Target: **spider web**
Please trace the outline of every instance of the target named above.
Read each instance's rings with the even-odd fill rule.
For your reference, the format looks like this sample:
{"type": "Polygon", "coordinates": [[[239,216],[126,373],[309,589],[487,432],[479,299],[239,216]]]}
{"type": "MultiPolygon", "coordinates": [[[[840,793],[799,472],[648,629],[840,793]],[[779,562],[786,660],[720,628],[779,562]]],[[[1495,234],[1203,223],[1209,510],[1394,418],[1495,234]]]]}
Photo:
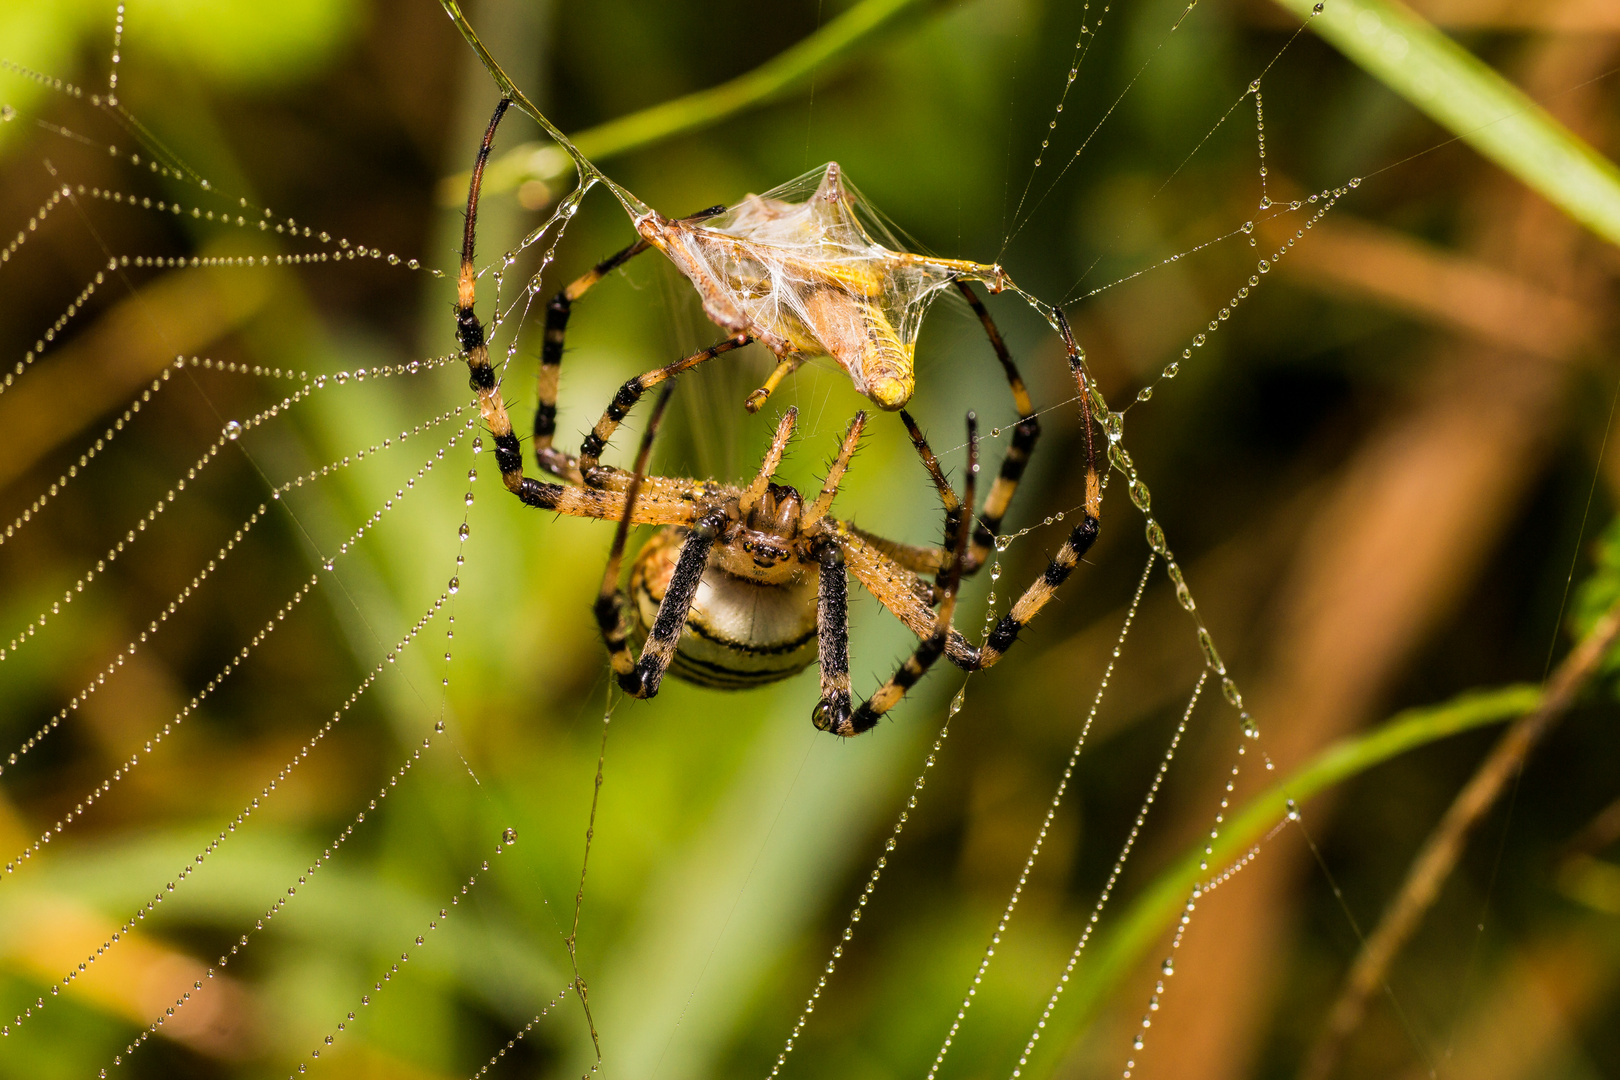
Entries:
{"type": "MultiPolygon", "coordinates": [[[[272,346],[288,358],[269,365],[177,347],[161,327],[135,395],[14,515],[0,551],[28,553],[0,666],[23,723],[0,775],[31,807],[0,875],[0,900],[35,946],[18,954],[2,1051],[28,1061],[61,1050],[75,1024],[93,1032],[69,1064],[108,1072],[163,1071],[167,1042],[234,1067],[298,1074],[348,1062],[498,1074],[516,1056],[557,1070],[594,1071],[599,1037],[605,1071],[676,1077],[758,1057],[728,1049],[744,1021],[787,1038],[763,1060],[772,1076],[800,1070],[863,948],[880,954],[885,875],[927,841],[932,777],[953,766],[953,733],[994,713],[1005,670],[968,680],[939,670],[885,735],[841,747],[809,730],[805,680],[747,697],[747,738],[717,731],[710,700],[677,688],[650,705],[602,707],[601,665],[578,617],[595,582],[565,582],[547,567],[596,565],[605,530],[512,514],[491,478],[456,354],[391,356],[375,343],[272,346]],[[790,961],[774,920],[805,932],[894,815],[826,958],[790,961]],[[26,546],[50,514],[93,484],[97,543],[82,558],[44,561],[26,546]],[[707,761],[729,782],[718,796],[683,785],[665,803],[701,826],[648,825],[615,795],[707,761]],[[723,1012],[707,986],[760,986],[772,967],[782,1008],[723,1012]],[[194,732],[254,731],[251,756],[227,770],[194,732]],[[212,412],[218,426],[180,461],[166,454],[193,412],[212,412]],[[520,683],[495,657],[515,639],[546,666],[520,683]],[[348,663],[304,664],[296,642],[342,642],[348,663]],[[428,1045],[422,1030],[470,1015],[476,1034],[428,1045]],[[544,603],[531,617],[514,614],[507,591],[515,575],[544,603]],[[173,581],[154,551],[192,553],[194,569],[173,581]],[[112,803],[177,782],[193,789],[170,801],[112,803]],[[270,573],[274,551],[298,550],[308,574],[270,573]],[[541,740],[516,731],[544,700],[541,740]],[[406,878],[394,889],[369,880],[375,865],[406,878]],[[162,411],[179,389],[195,398],[191,411],[162,411]],[[88,666],[60,641],[95,642],[88,666]],[[84,751],[75,726],[92,723],[99,743],[84,751]],[[668,864],[633,848],[676,847],[668,864]],[[502,764],[502,739],[527,747],[502,764]]],[[[1064,282],[1052,296],[1093,297],[1221,246],[1252,247],[1274,222],[1298,231],[1266,248],[1126,405],[1048,392],[1039,404],[1050,428],[1090,413],[1107,440],[1104,534],[1130,535],[1140,551],[1110,555],[1122,594],[1102,664],[1076,674],[1054,788],[1028,833],[995,844],[1015,871],[976,935],[986,946],[937,978],[961,990],[921,1021],[929,1053],[907,1063],[932,1078],[965,1067],[1029,1076],[1071,1048],[1040,1045],[1128,870],[1187,738],[1222,744],[1225,792],[1206,808],[1213,851],[1241,771],[1265,770],[1265,742],[1191,592],[1126,438],[1125,419],[1199,359],[1296,244],[1357,185],[1352,178],[1284,202],[1262,186],[1258,210],[1100,284],[1064,282]],[[1183,625],[1154,631],[1193,658],[1099,888],[1066,921],[1028,912],[1058,846],[1117,681],[1133,665],[1134,629],[1152,589],[1173,598],[1183,625]],[[986,1020],[984,998],[997,991],[1026,1007],[986,1020]],[[996,982],[1015,951],[1019,978],[996,982]]],[[[153,284],[207,271],[253,279],[332,268],[336,283],[372,273],[425,278],[435,260],[273,211],[185,163],[118,104],[117,57],[128,49],[120,7],[105,90],[13,65],[14,81],[46,90],[22,116],[48,116],[49,135],[113,162],[112,174],[58,167],[0,269],[26,268],[50,228],[71,220],[93,267],[4,378],[4,397],[66,389],[43,381],[111,292],[150,306],[153,284]],[[100,215],[211,224],[183,253],[100,215]]],[[[589,175],[528,235],[483,247],[505,251],[481,277],[492,337],[516,373],[534,303],[559,285],[558,252],[599,175],[589,175]]],[[[1137,1051],[1173,1024],[1174,959],[1202,899],[1264,850],[1206,868],[1172,932],[1139,1029],[1096,1052],[1102,1071],[1131,1076],[1137,1051]]],[[[931,521],[929,493],[898,446],[864,451],[841,502],[885,509],[885,521],[931,521]]],[[[1007,536],[986,576],[985,625],[1057,543],[1067,508],[1007,536]]],[[[562,398],[586,424],[617,378],[596,370],[612,339],[592,336],[584,303],[562,398]]],[[[807,368],[779,393],[813,419],[800,458],[816,459],[842,422],[835,374],[807,368]]],[[[1062,177],[1045,142],[1028,187],[1012,203],[1002,247],[1014,258],[1062,177]]],[[[881,669],[906,646],[894,627],[858,627],[852,654],[881,669]]],[[[1064,109],[1111,12],[1089,7],[1058,107],[1064,109]]],[[[933,399],[940,431],[958,401],[998,400],[992,376],[933,399]]],[[[1026,378],[1043,363],[1036,330],[1023,330],[1026,378]]],[[[908,346],[922,329],[920,304],[894,320],[908,346]]],[[[1259,78],[1226,111],[1262,107],[1259,78]]],[[[1164,37],[1187,25],[1180,11],[1160,23],[1164,37]]],[[[194,290],[182,311],[220,302],[194,290]]],[[[920,393],[948,368],[924,367],[920,393]]],[[[1069,589],[1093,588],[1084,568],[1069,589]]]]}

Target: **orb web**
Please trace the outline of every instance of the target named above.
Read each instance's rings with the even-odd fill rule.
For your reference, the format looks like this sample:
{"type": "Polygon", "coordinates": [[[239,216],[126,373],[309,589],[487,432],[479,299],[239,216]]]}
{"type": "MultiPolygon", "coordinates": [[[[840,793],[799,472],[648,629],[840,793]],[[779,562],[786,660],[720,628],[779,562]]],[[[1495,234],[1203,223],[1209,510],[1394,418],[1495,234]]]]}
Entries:
{"type": "MultiPolygon", "coordinates": [[[[359,567],[376,535],[432,490],[434,529],[453,545],[437,553],[431,576],[414,564],[406,577],[422,588],[418,604],[396,620],[397,630],[374,626],[362,615],[350,640],[357,652],[367,637],[376,655],[365,664],[360,682],[333,697],[303,740],[251,787],[250,800],[219,819],[177,871],[166,869],[158,891],[114,924],[117,929],[55,978],[49,995],[27,1003],[2,1030],[8,1040],[40,1029],[36,1018],[141,934],[141,927],[232,852],[231,840],[285,800],[298,771],[333,754],[331,734],[366,699],[393,685],[396,699],[416,700],[409,738],[399,738],[406,753],[357,807],[345,807],[338,827],[296,873],[256,903],[217,961],[139,1025],[105,1070],[109,1073],[138,1060],[143,1046],[196,1011],[209,982],[220,983],[260,934],[341,869],[369,820],[392,811],[412,786],[443,782],[417,776],[425,761],[443,769],[453,764],[469,799],[491,799],[456,740],[446,693],[453,657],[465,663],[465,651],[453,647],[457,598],[473,582],[466,564],[481,443],[467,404],[424,410],[403,392],[403,427],[389,415],[387,434],[357,438],[324,463],[294,460],[282,447],[257,441],[267,430],[299,423],[309,410],[347,407],[328,403],[385,381],[417,388],[436,379],[454,401],[466,396],[457,383],[461,356],[426,356],[324,371],[301,359],[277,367],[197,355],[171,357],[159,370],[143,377],[137,397],[11,519],[0,540],[1,555],[92,470],[105,465],[182,379],[227,377],[261,387],[277,383],[261,408],[223,412],[218,435],[189,466],[182,465],[170,488],[118,522],[116,539],[45,602],[3,635],[0,664],[19,664],[107,584],[107,575],[139,553],[147,534],[211,478],[221,455],[241,451],[259,476],[265,502],[228,526],[167,600],[160,602],[75,696],[21,737],[0,767],[0,776],[62,738],[63,724],[160,640],[189,602],[218,586],[217,577],[264,531],[265,514],[285,514],[295,525],[279,542],[307,543],[312,573],[288,591],[264,590],[240,599],[260,609],[243,640],[229,642],[223,662],[194,677],[176,712],[149,729],[129,755],[8,860],[0,889],[26,879],[30,864],[51,846],[74,842],[83,820],[206,709],[244,665],[268,665],[266,646],[284,637],[322,592],[340,595],[360,581],[359,567]],[[384,471],[365,490],[365,501],[346,530],[317,538],[315,502],[291,507],[368,462],[384,471]],[[417,641],[443,629],[443,663],[429,662],[417,641]],[[409,440],[428,456],[397,465],[399,454],[389,452],[409,440]]],[[[850,183],[840,168],[830,164],[762,194],[745,196],[721,213],[695,220],[663,219],[581,156],[579,182],[540,224],[479,273],[495,287],[482,299],[495,305],[489,333],[505,349],[506,369],[523,364],[518,335],[536,314],[536,301],[561,284],[553,278],[565,229],[576,219],[586,194],[605,185],[635,221],[641,234],[664,251],[695,287],[706,316],[730,332],[750,332],[788,367],[818,355],[830,355],[857,390],[881,403],[904,404],[914,390],[916,346],[931,302],[955,280],[982,281],[996,291],[1012,286],[1001,266],[911,253],[850,183]]],[[[1199,658],[1200,672],[1183,690],[1179,713],[1102,887],[1087,908],[1072,947],[1048,957],[1055,975],[1026,1039],[1005,1048],[1006,1069],[1013,1076],[1035,1075],[1043,1034],[1063,1007],[1067,989],[1105,928],[1127,865],[1135,854],[1183,738],[1199,722],[1232,732],[1235,745],[1222,796],[1211,810],[1211,854],[1230,811],[1239,768],[1266,767],[1258,723],[1249,715],[1236,675],[1228,670],[1152,505],[1152,492],[1125,444],[1125,416],[1145,402],[1246,308],[1252,294],[1306,234],[1358,184],[1351,180],[1296,199],[1273,199],[1258,76],[1232,108],[1254,97],[1260,182],[1259,213],[1097,288],[1076,285],[1068,299],[1086,299],[1222,244],[1257,244],[1256,225],[1298,221],[1294,234],[1259,253],[1251,270],[1180,349],[1121,409],[1101,398],[1047,400],[1038,404],[1043,418],[1099,425],[1113,497],[1105,502],[1104,530],[1130,531],[1146,546],[1144,565],[1114,638],[1106,667],[1075,680],[1090,706],[1078,714],[1060,778],[1036,829],[1018,849],[1021,871],[986,925],[984,950],[960,973],[967,985],[937,1020],[942,1043],[915,1065],[929,1077],[951,1074],[951,1053],[977,1016],[973,1011],[1007,942],[1018,929],[1025,889],[1047,846],[1118,666],[1129,665],[1139,607],[1149,587],[1169,588],[1186,619],[1184,647],[1199,658]]],[[[35,248],[34,236],[87,207],[190,220],[246,235],[271,234],[300,248],[224,254],[216,245],[193,254],[127,254],[113,241],[103,263],[58,313],[41,319],[34,347],[9,360],[0,396],[23,392],[111,288],[129,288],[136,275],[190,270],[267,272],[368,262],[400,270],[423,270],[427,258],[385,251],[226,194],[143,132],[110,91],[106,96],[14,65],[7,69],[76,102],[88,102],[119,117],[129,142],[101,145],[127,173],[114,187],[64,175],[0,254],[0,272],[23,266],[35,248]],[[190,190],[187,198],[149,193],[137,181],[154,177],[190,190]]],[[[598,801],[620,763],[609,757],[604,718],[581,851],[579,834],[559,826],[538,838],[526,825],[526,839],[579,869],[571,916],[549,912],[571,970],[556,958],[529,987],[522,1009],[507,1004],[502,1016],[533,1015],[527,1023],[512,1023],[489,1046],[478,1046],[476,1075],[496,1074],[508,1055],[548,1023],[580,1025],[579,1011],[563,1008],[569,996],[587,1002],[587,980],[605,962],[588,935],[581,938],[581,915],[587,909],[592,845],[626,844],[623,833],[598,832],[598,801]]],[[[769,1068],[769,1076],[791,1075],[818,1008],[848,972],[840,970],[855,949],[879,947],[857,931],[882,899],[880,882],[902,847],[909,821],[926,805],[928,782],[950,755],[949,734],[968,698],[1002,693],[992,674],[962,685],[942,708],[915,705],[904,715],[929,730],[874,859],[769,1068]]],[[[1120,1071],[1129,1078],[1150,1029],[1163,1032],[1176,954],[1202,899],[1259,855],[1268,835],[1234,862],[1205,865],[1175,923],[1140,1029],[1120,1048],[1120,1071]]],[[[997,590],[1022,583],[1001,564],[1078,508],[1054,511],[1048,505],[1023,508],[1032,524],[1001,536],[988,572],[987,627],[997,612],[997,590]]],[[[449,910],[410,925],[389,949],[399,956],[371,981],[368,998],[416,972],[426,937],[449,910]]],[[[278,1049],[282,1060],[295,1061],[296,1075],[320,1063],[326,1047],[335,1047],[365,1013],[351,1008],[327,1014],[313,1048],[290,1044],[278,1049]]],[[[1100,27],[1089,6],[1048,132],[1057,133],[1060,113],[1078,111],[1070,91],[1100,27]]],[[[114,60],[139,56],[140,25],[118,10],[114,60]]],[[[603,1046],[588,1068],[613,1059],[615,1034],[603,1032],[603,1046]]],[[[1006,241],[1025,228],[1026,185],[1006,241]]],[[[1016,288],[1045,320],[1054,309],[1016,288]]],[[[489,849],[464,842],[463,863],[489,849]]],[[[916,381],[950,377],[939,366],[916,381]]],[[[90,138],[62,128],[59,138],[90,138]]],[[[1182,10],[1165,34],[1183,24],[1182,10]]]]}

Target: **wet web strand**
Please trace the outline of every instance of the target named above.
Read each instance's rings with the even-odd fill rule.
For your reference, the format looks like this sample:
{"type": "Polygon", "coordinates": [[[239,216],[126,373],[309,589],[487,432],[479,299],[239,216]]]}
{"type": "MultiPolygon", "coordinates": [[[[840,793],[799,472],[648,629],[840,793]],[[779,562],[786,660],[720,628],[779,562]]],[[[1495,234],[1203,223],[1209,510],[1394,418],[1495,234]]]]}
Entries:
{"type": "Polygon", "coordinates": [[[936,765],[950,731],[951,722],[965,703],[966,682],[950,701],[946,717],[924,761],[923,769],[913,781],[911,791],[894,824],[858,898],[845,923],[843,930],[808,999],[799,1014],[783,1048],[779,1053],[768,1075],[768,1080],[776,1080],[794,1049],[817,1006],[848,945],[854,939],[855,925],[862,919],[891,856],[898,846],[899,839],[917,805],[931,771],[936,765]]]}
{"type": "MultiPolygon", "coordinates": [[[[209,843],[180,869],[168,884],[124,922],[121,926],[96,952],[52,987],[53,997],[94,965],[96,959],[108,952],[161,904],[167,896],[175,893],[219,848],[266,804],[286,781],[343,719],[387,669],[428,624],[442,607],[446,597],[441,596],[402,638],[386,660],[378,661],[329,719],[300,748],[261,789],[209,843]]],[[[113,774],[112,779],[96,789],[97,794],[110,790],[111,783],[122,778],[139,758],[132,758],[113,774]]],[[[28,1015],[19,1015],[13,1022],[0,1027],[0,1037],[9,1035],[27,1019],[28,1015]]],[[[161,733],[147,744],[147,753],[162,738],[161,733]]],[[[400,770],[398,776],[403,776],[419,753],[400,770]]],[[[143,1041],[144,1037],[129,1046],[130,1053],[143,1041]]],[[[95,800],[91,798],[80,804],[80,811],[95,800]]],[[[244,935],[238,947],[246,944],[248,938],[244,935]]],[[[63,825],[59,822],[56,832],[60,833],[63,825]]],[[[153,1031],[162,1021],[151,1026],[153,1031]]],[[[165,734],[171,726],[165,725],[165,734]]],[[[222,957],[220,967],[226,962],[222,957]]]]}
{"type": "MultiPolygon", "coordinates": [[[[490,863],[486,858],[450,898],[449,905],[439,909],[438,913],[414,939],[414,949],[425,947],[428,936],[442,927],[451,917],[452,911],[478,884],[482,874],[490,869],[490,863]]],[[[362,995],[359,1003],[362,1009],[372,1004],[372,995],[382,995],[384,990],[401,971],[400,965],[409,962],[413,949],[409,947],[401,951],[399,960],[392,963],[375,982],[370,992],[362,995]]],[[[350,1010],[343,1021],[339,1022],[310,1053],[310,1059],[319,1059],[324,1049],[332,1047],[347,1030],[348,1025],[356,1022],[358,1012],[350,1010]]],[[[508,826],[494,848],[494,856],[502,854],[506,847],[516,843],[516,831],[508,826]]],[[[305,1061],[289,1076],[289,1080],[307,1072],[309,1063],[305,1061]]]]}
{"type": "Polygon", "coordinates": [[[1027,857],[994,931],[947,1033],[927,1073],[927,1080],[935,1080],[976,997],[1001,941],[1007,930],[1060,809],[1134,623],[1157,556],[1150,553],[1117,636],[1109,659],[1100,678],[1091,703],[1027,857]]]}
{"type": "MultiPolygon", "coordinates": [[[[1012,1080],[1019,1080],[1088,945],[1139,838],[1174,757],[1206,685],[1210,673],[1207,669],[1201,673],[1142,804],[1139,808],[1130,830],[1093,907],[1075,947],[1071,953],[1011,1074],[1012,1080]]],[[[1149,1009],[1157,1009],[1156,997],[1149,1009]]]]}

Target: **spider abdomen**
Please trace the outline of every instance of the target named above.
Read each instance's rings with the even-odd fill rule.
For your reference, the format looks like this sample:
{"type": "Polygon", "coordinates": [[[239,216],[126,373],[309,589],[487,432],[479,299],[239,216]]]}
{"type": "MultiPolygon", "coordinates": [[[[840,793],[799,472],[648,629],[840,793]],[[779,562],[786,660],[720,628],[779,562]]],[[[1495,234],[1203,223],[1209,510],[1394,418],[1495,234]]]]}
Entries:
{"type": "MultiPolygon", "coordinates": [[[[785,584],[761,584],[736,576],[711,562],[704,572],[672,660],[670,672],[690,683],[722,689],[742,689],[781,680],[801,671],[817,659],[817,579],[813,568],[808,568],[803,581],[785,584]]],[[[667,589],[684,533],[670,528],[643,547],[631,572],[629,590],[637,624],[633,637],[644,639],[667,589]]]]}

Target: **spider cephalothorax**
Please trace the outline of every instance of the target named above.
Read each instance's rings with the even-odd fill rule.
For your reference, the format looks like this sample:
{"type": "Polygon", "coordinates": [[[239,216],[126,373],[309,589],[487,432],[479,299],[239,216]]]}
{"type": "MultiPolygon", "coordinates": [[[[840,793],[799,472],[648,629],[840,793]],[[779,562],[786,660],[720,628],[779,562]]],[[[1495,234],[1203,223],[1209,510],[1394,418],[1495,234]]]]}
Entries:
{"type": "Polygon", "coordinates": [[[801,527],[804,509],[801,497],[793,487],[772,482],[750,506],[743,500],[728,505],[728,511],[737,517],[728,524],[720,543],[726,554],[722,564],[728,572],[752,581],[775,584],[788,580],[800,570],[799,564],[813,563],[813,538],[805,536],[801,527]]]}
{"type": "Polygon", "coordinates": [[[507,103],[503,99],[487,129],[470,185],[457,308],[457,331],[505,486],[530,507],[619,522],[595,611],[617,682],[637,698],[655,695],[666,672],[712,687],[746,687],[779,680],[819,660],[821,695],[812,717],[817,727],[845,736],[870,729],[942,654],[967,671],[995,664],[1076,566],[1097,535],[1101,493],[1091,445],[1088,387],[1080,352],[1060,317],[1085,426],[1086,496],[1082,518],[1045,569],[977,648],[950,626],[959,579],[983,565],[1040,430],[1017,370],[989,315],[964,283],[956,281],[981,318],[1022,414],[994,484],[972,526],[978,442],[971,412],[964,498],[949,485],[919,427],[903,410],[900,414],[941,499],[945,516],[944,546],[915,546],[883,538],[830,515],[831,504],[860,440],[865,413],[852,420],[819,494],[810,502],[773,478],[793,431],[797,412],[788,410],[753,482],[746,488],[705,480],[645,475],[652,441],[673,384],[665,385],[630,473],[599,463],[610,436],[646,390],[748,340],[736,337],[625,383],[575,457],[552,449],[563,338],[570,304],[604,274],[647,245],[645,240],[600,264],[553,299],[548,311],[534,443],[540,467],[563,482],[551,483],[524,476],[522,447],[512,427],[476,312],[473,258],[478,191],[494,132],[507,103]],[[915,652],[870,699],[853,708],[848,671],[847,592],[850,574],[921,640],[915,652]],[[628,592],[617,584],[628,531],[635,524],[663,525],[632,565],[628,592]]]}

